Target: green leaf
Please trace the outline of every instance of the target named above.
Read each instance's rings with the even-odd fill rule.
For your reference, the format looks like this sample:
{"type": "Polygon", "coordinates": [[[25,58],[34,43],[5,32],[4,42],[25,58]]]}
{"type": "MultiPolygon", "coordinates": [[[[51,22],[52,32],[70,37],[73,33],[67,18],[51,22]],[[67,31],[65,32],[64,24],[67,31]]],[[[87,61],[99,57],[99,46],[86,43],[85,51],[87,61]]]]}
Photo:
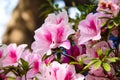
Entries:
{"type": "Polygon", "coordinates": [[[111,29],[114,25],[112,21],[110,24],[109,22],[108,29],[111,29]]]}
{"type": "Polygon", "coordinates": [[[29,66],[28,62],[21,58],[20,59],[20,60],[22,64],[22,68],[26,71],[28,71],[29,70],[29,66]]]}
{"type": "Polygon", "coordinates": [[[44,56],[43,54],[42,61],[43,61],[52,55],[49,55],[45,54],[44,56]]]}
{"type": "Polygon", "coordinates": [[[98,60],[100,61],[98,61],[94,64],[94,68],[97,69],[101,66],[102,62],[103,61],[98,60]]]}
{"type": "Polygon", "coordinates": [[[58,8],[60,6],[57,4],[55,4],[55,8],[58,8]]]}
{"type": "Polygon", "coordinates": [[[103,50],[99,49],[97,51],[98,56],[101,56],[102,55],[102,51],[103,50]]]}
{"type": "Polygon", "coordinates": [[[113,22],[115,26],[118,26],[119,24],[119,18],[117,17],[115,17],[113,22]]]}
{"type": "Polygon", "coordinates": [[[118,61],[118,58],[116,57],[112,57],[114,58],[107,58],[108,61],[112,62],[116,62],[117,59],[118,61]]]}
{"type": "Polygon", "coordinates": [[[35,79],[35,80],[39,80],[36,76],[35,79]]]}
{"type": "Polygon", "coordinates": [[[115,50],[113,49],[109,49],[111,50],[107,49],[105,52],[105,56],[109,56],[109,54],[113,51],[115,50]]]}
{"type": "Polygon", "coordinates": [[[102,65],[105,71],[110,71],[111,69],[110,65],[107,63],[103,62],[102,65]]]}
{"type": "Polygon", "coordinates": [[[46,0],[48,1],[50,6],[53,7],[53,4],[51,0],[46,0]]]}
{"type": "Polygon", "coordinates": [[[87,69],[88,68],[99,60],[96,59],[94,60],[93,60],[88,64],[86,64],[88,65],[84,67],[83,70],[87,69]]]}
{"type": "Polygon", "coordinates": [[[69,63],[70,65],[79,64],[80,66],[80,63],[76,62],[71,62],[69,63]]]}
{"type": "Polygon", "coordinates": [[[7,76],[8,80],[15,80],[15,78],[13,77],[8,77],[7,76]]]}

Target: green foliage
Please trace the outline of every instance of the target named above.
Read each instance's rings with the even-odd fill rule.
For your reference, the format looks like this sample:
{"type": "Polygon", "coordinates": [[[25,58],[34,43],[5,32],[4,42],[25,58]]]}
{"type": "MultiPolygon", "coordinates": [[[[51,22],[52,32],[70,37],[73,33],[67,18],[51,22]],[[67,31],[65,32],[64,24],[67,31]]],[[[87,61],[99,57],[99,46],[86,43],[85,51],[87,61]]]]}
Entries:
{"type": "Polygon", "coordinates": [[[101,49],[98,49],[97,52],[98,56],[101,56],[102,54],[103,53],[101,49]]]}
{"type": "Polygon", "coordinates": [[[81,15],[81,21],[83,18],[84,20],[87,15],[88,14],[91,12],[94,12],[95,8],[96,10],[96,5],[92,4],[86,4],[82,5],[78,5],[77,8],[80,10],[82,14],[81,15]]]}
{"type": "Polygon", "coordinates": [[[102,62],[103,61],[99,60],[94,64],[94,68],[97,69],[101,66],[102,62]]]}
{"type": "Polygon", "coordinates": [[[29,66],[28,62],[24,60],[21,58],[20,57],[21,65],[21,66],[25,72],[25,73],[29,70],[29,66]]]}
{"type": "Polygon", "coordinates": [[[35,79],[35,80],[39,80],[36,76],[35,79]]]}
{"type": "Polygon", "coordinates": [[[45,17],[43,18],[47,17],[47,15],[54,12],[58,12],[62,10],[59,8],[58,9],[58,5],[53,6],[55,5],[53,4],[52,0],[46,0],[46,3],[42,4],[39,9],[40,11],[44,11],[40,13],[39,17],[45,17]]]}
{"type": "MultiPolygon", "coordinates": [[[[95,1],[92,1],[90,4],[79,4],[79,5],[76,5],[75,3],[74,0],[70,1],[72,5],[77,7],[80,11],[81,12],[81,18],[79,19],[79,17],[77,17],[77,15],[76,15],[77,19],[76,20],[73,20],[72,19],[70,20],[71,23],[71,21],[73,22],[76,23],[77,21],[76,20],[79,20],[80,21],[80,19],[82,20],[83,19],[86,17],[87,14],[89,14],[91,12],[95,11],[96,7],[98,7],[95,5],[95,3],[94,3],[95,1]]],[[[44,16],[44,17],[47,17],[47,16],[49,13],[52,13],[54,12],[56,13],[62,11],[62,9],[61,8],[58,8],[58,5],[57,4],[55,5],[53,4],[52,0],[46,0],[46,3],[45,3],[41,5],[39,9],[42,11],[43,10],[43,12],[40,13],[40,17],[43,17],[44,16]]],[[[65,8],[64,8],[67,11],[69,7],[69,6],[65,6],[65,8]]]]}
{"type": "Polygon", "coordinates": [[[52,55],[49,55],[45,54],[44,56],[43,54],[42,61],[43,61],[52,55]]]}
{"type": "Polygon", "coordinates": [[[110,22],[108,26],[108,29],[110,29],[114,27],[114,23],[112,22],[110,22]]]}
{"type": "Polygon", "coordinates": [[[110,64],[103,62],[102,65],[105,71],[110,71],[111,69],[110,64]]]}
{"type": "MultiPolygon", "coordinates": [[[[16,76],[23,77],[21,76],[26,75],[27,71],[30,69],[29,66],[28,62],[27,62],[21,58],[20,60],[21,62],[22,63],[18,63],[18,66],[10,66],[4,67],[1,69],[5,71],[1,74],[5,74],[6,75],[10,72],[14,73],[16,76]]],[[[11,77],[8,77],[8,78],[13,80],[15,78],[11,77]]]]}
{"type": "Polygon", "coordinates": [[[90,61],[89,64],[88,64],[82,69],[85,70],[91,66],[91,65],[95,64],[98,60],[96,59],[94,59],[90,61]]]}
{"type": "Polygon", "coordinates": [[[109,57],[111,58],[105,58],[109,61],[111,62],[115,62],[120,59],[117,57],[111,57],[113,58],[109,57]]]}
{"type": "Polygon", "coordinates": [[[103,51],[100,49],[97,50],[98,56],[98,58],[95,58],[90,61],[84,68],[84,70],[88,68],[93,65],[95,69],[97,69],[101,67],[104,67],[102,68],[106,71],[110,71],[111,70],[110,63],[113,63],[114,61],[114,63],[118,61],[116,60],[120,60],[118,57],[110,57],[109,54],[110,54],[112,50],[106,50],[104,54],[103,51]]]}
{"type": "Polygon", "coordinates": [[[115,17],[113,20],[114,25],[116,26],[120,25],[120,21],[119,17],[115,17]]]}
{"type": "Polygon", "coordinates": [[[77,61],[70,61],[72,62],[68,63],[72,65],[77,64],[81,66],[83,65],[83,59],[81,58],[80,60],[76,62],[77,61]]]}
{"type": "Polygon", "coordinates": [[[71,62],[68,64],[72,65],[76,64],[80,65],[80,63],[78,62],[71,62]]]}

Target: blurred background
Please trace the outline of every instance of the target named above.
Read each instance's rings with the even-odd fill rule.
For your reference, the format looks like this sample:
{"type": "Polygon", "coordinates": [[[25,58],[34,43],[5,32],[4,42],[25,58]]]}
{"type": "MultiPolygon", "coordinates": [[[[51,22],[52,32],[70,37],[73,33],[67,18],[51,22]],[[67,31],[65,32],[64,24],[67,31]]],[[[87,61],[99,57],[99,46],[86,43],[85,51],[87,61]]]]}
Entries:
{"type": "Polygon", "coordinates": [[[67,10],[68,12],[71,24],[73,24],[74,28],[77,28],[77,24],[78,24],[80,20],[84,19],[87,14],[93,11],[94,12],[96,8],[96,6],[97,0],[0,0],[0,43],[3,44],[8,44],[12,43],[23,44],[23,43],[28,44],[28,47],[30,47],[32,42],[34,41],[33,35],[34,37],[34,31],[41,26],[45,19],[49,13],[56,13],[63,10],[67,10]]]}

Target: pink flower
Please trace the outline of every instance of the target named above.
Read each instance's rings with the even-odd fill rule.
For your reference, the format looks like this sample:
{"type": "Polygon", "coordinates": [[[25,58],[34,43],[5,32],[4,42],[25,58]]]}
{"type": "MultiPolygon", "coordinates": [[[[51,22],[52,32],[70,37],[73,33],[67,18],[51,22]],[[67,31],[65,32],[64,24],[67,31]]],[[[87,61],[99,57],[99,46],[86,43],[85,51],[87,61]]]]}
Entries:
{"type": "Polygon", "coordinates": [[[27,45],[25,44],[19,45],[18,48],[16,44],[11,44],[7,46],[6,54],[7,52],[7,54],[4,60],[2,62],[4,67],[5,66],[16,65],[20,58],[22,53],[23,53],[24,50],[27,45]]]}
{"type": "Polygon", "coordinates": [[[55,57],[56,56],[53,55],[49,56],[46,60],[45,58],[44,62],[46,65],[51,63],[55,58],[55,57]]]}
{"type": "MultiPolygon", "coordinates": [[[[75,58],[77,58],[80,54],[79,48],[75,45],[76,46],[71,46],[71,48],[67,50],[66,49],[67,54],[75,58]]],[[[62,62],[64,63],[68,63],[72,60],[70,58],[66,56],[62,56],[62,62]]]]}
{"type": "Polygon", "coordinates": [[[56,15],[54,13],[47,15],[49,16],[45,19],[45,23],[49,23],[56,24],[64,23],[68,24],[68,16],[66,11],[61,12],[60,14],[56,15]]]}
{"type": "Polygon", "coordinates": [[[92,66],[90,72],[89,70],[87,77],[86,75],[85,80],[117,80],[115,75],[115,71],[113,67],[111,67],[111,71],[107,72],[107,74],[105,74],[103,68],[101,67],[97,69],[93,69],[95,68],[92,66]]]}
{"type": "Polygon", "coordinates": [[[84,56],[88,58],[85,60],[84,61],[85,64],[88,64],[91,60],[95,58],[99,58],[97,51],[100,50],[102,51],[102,54],[105,54],[106,50],[109,50],[109,47],[107,43],[108,42],[102,41],[96,44],[91,47],[90,48],[91,44],[86,44],[86,54],[85,54],[81,57],[85,57],[84,56]]]}
{"type": "Polygon", "coordinates": [[[104,77],[99,77],[89,74],[85,77],[85,80],[111,80],[111,79],[104,77]]]}
{"type": "Polygon", "coordinates": [[[6,56],[6,55],[7,51],[6,53],[7,47],[6,45],[2,45],[0,48],[0,69],[3,65],[2,62],[6,56]]]}
{"type": "Polygon", "coordinates": [[[75,31],[75,33],[72,37],[72,39],[77,46],[78,44],[78,40],[80,36],[80,31],[78,29],[76,33],[75,31]]]}
{"type": "Polygon", "coordinates": [[[115,29],[111,32],[113,36],[118,37],[118,31],[119,30],[115,29]]]}
{"type": "Polygon", "coordinates": [[[120,10],[120,7],[119,2],[120,4],[119,0],[99,0],[99,2],[98,6],[97,11],[101,11],[101,10],[112,13],[114,16],[118,16],[116,15],[118,14],[120,10]]]}
{"type": "Polygon", "coordinates": [[[7,45],[2,45],[0,48],[0,59],[2,59],[6,57],[7,53],[7,45]]]}
{"type": "MultiPolygon", "coordinates": [[[[30,67],[28,68],[32,68],[27,72],[26,77],[27,75],[27,79],[34,78],[35,76],[35,75],[39,73],[40,63],[41,65],[41,59],[42,57],[40,55],[32,53],[28,50],[26,50],[21,57],[23,59],[29,63],[30,67]]],[[[24,76],[23,75],[23,77],[24,77],[24,76]]]]}
{"type": "MultiPolygon", "coordinates": [[[[32,45],[32,48],[35,53],[38,53],[43,54],[49,51],[51,50],[49,49],[53,49],[61,46],[67,49],[71,48],[70,47],[70,43],[68,39],[67,41],[68,36],[74,33],[75,32],[67,22],[66,24],[66,19],[64,22],[64,19],[60,19],[63,20],[58,24],[55,23],[57,22],[51,22],[51,19],[53,17],[48,16],[47,20],[46,21],[40,28],[35,31],[35,37],[34,35],[35,40],[32,45]],[[50,21],[48,21],[49,19],[50,21]]],[[[64,14],[63,16],[60,16],[64,18],[64,14]]],[[[63,14],[62,12],[61,15],[63,14]]]]}
{"type": "Polygon", "coordinates": [[[55,62],[51,63],[48,67],[47,65],[46,72],[47,73],[41,73],[43,74],[43,78],[40,79],[49,80],[84,80],[84,76],[83,76],[80,74],[76,74],[75,69],[73,65],[64,64],[60,64],[60,63],[53,61],[55,62]]]}
{"type": "Polygon", "coordinates": [[[96,14],[91,13],[87,15],[86,19],[80,22],[79,25],[80,35],[81,35],[78,41],[79,44],[83,44],[88,41],[91,40],[98,40],[102,37],[100,35],[101,29],[100,31],[101,25],[101,24],[99,20],[99,13],[94,13],[96,14]]]}
{"type": "Polygon", "coordinates": [[[93,69],[95,68],[92,66],[90,71],[89,72],[89,73],[94,75],[97,76],[105,76],[103,68],[101,67],[97,69],[93,69]]]}
{"type": "Polygon", "coordinates": [[[1,59],[3,55],[3,51],[1,50],[0,50],[0,57],[1,59]]]}

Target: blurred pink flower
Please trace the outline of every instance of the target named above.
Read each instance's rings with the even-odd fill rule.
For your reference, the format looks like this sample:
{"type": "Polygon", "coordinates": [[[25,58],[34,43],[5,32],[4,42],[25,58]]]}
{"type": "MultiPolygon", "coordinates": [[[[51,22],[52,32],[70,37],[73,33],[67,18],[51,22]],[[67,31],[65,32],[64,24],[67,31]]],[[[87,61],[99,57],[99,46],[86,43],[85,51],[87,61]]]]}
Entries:
{"type": "Polygon", "coordinates": [[[47,73],[43,73],[43,77],[40,79],[49,80],[84,80],[84,76],[80,74],[76,74],[75,69],[73,65],[64,64],[60,64],[60,63],[53,61],[55,62],[51,63],[48,67],[47,65],[46,72],[47,73]]]}
{"type": "MultiPolygon", "coordinates": [[[[32,45],[32,48],[35,53],[38,53],[43,54],[47,52],[51,49],[53,49],[61,46],[67,49],[71,48],[70,47],[70,43],[67,39],[69,35],[73,34],[75,32],[71,27],[66,21],[67,20],[61,19],[62,20],[61,23],[57,24],[55,23],[57,22],[53,22],[52,24],[51,19],[52,18],[56,17],[55,16],[54,14],[54,17],[50,17],[49,15],[46,21],[40,28],[35,31],[35,37],[34,35],[35,40],[32,45]]],[[[61,18],[65,18],[64,15],[64,13],[61,13],[57,15],[61,15],[61,18]]],[[[57,20],[57,17],[56,18],[57,20]]]]}
{"type": "Polygon", "coordinates": [[[111,32],[113,36],[118,37],[118,31],[119,30],[115,29],[111,32]]]}
{"type": "Polygon", "coordinates": [[[85,80],[112,80],[105,77],[99,77],[89,74],[85,77],[85,80]]]}
{"type": "Polygon", "coordinates": [[[97,69],[96,69],[92,66],[90,69],[89,73],[94,75],[97,76],[105,76],[103,68],[101,67],[97,69]]]}
{"type": "Polygon", "coordinates": [[[94,13],[96,14],[91,13],[87,15],[86,19],[81,21],[79,24],[80,35],[81,35],[79,39],[78,40],[78,44],[83,44],[88,41],[91,40],[99,40],[101,38],[100,31],[101,33],[100,27],[101,29],[101,24],[99,20],[99,13],[94,13]]]}
{"type": "Polygon", "coordinates": [[[6,53],[7,49],[7,45],[2,45],[0,48],[0,69],[3,65],[3,63],[2,62],[6,56],[7,52],[6,53]]]}
{"type": "Polygon", "coordinates": [[[93,65],[90,69],[90,72],[89,70],[87,77],[86,75],[85,80],[117,80],[115,75],[115,71],[113,67],[111,65],[111,71],[107,72],[107,74],[105,74],[103,68],[101,67],[97,69],[94,69],[93,65]]]}
{"type": "Polygon", "coordinates": [[[120,10],[120,6],[119,2],[120,4],[119,0],[99,0],[97,11],[101,11],[101,10],[112,13],[114,16],[118,16],[116,15],[118,14],[120,10]]]}
{"type": "Polygon", "coordinates": [[[4,60],[2,61],[3,65],[4,66],[17,65],[17,63],[19,60],[26,46],[27,48],[27,45],[25,44],[19,45],[18,48],[16,44],[11,44],[7,46],[6,54],[7,52],[7,54],[4,60]]]}

